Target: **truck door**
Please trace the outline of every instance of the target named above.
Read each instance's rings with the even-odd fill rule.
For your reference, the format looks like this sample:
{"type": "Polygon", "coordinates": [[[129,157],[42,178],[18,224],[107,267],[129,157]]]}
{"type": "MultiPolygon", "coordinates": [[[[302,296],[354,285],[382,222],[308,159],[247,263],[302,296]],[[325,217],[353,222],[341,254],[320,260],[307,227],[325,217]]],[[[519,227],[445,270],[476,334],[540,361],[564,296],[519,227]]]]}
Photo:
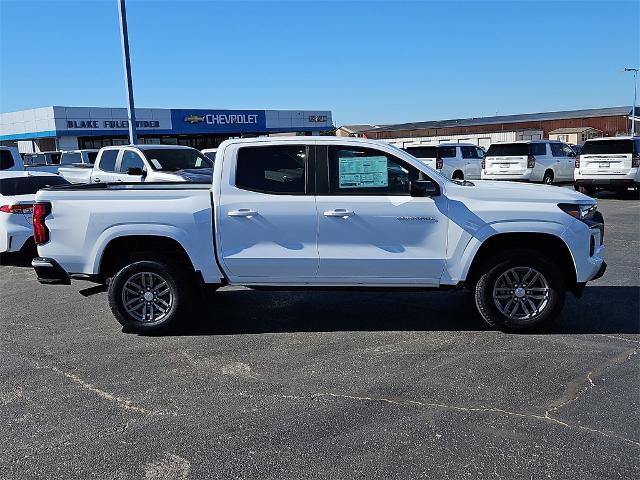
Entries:
{"type": "Polygon", "coordinates": [[[356,283],[359,278],[365,283],[401,284],[405,283],[438,284],[444,269],[446,252],[448,218],[442,213],[446,211],[446,200],[443,196],[427,197],[411,197],[409,193],[410,182],[424,176],[416,168],[397,157],[376,149],[357,146],[319,146],[317,150],[318,194],[317,198],[318,222],[319,281],[329,283],[356,283]]]}
{"type": "Polygon", "coordinates": [[[313,180],[309,182],[310,169],[310,156],[315,148],[302,144],[261,145],[258,141],[254,144],[241,144],[228,146],[222,154],[218,153],[218,161],[223,161],[220,194],[216,199],[216,228],[218,256],[231,280],[241,281],[246,284],[257,283],[284,283],[313,281],[318,269],[317,236],[317,214],[313,180]]]}
{"type": "Polygon", "coordinates": [[[99,160],[92,170],[91,175],[91,183],[107,183],[114,182],[117,176],[116,171],[116,165],[120,149],[110,149],[102,152],[101,156],[99,160]]]}

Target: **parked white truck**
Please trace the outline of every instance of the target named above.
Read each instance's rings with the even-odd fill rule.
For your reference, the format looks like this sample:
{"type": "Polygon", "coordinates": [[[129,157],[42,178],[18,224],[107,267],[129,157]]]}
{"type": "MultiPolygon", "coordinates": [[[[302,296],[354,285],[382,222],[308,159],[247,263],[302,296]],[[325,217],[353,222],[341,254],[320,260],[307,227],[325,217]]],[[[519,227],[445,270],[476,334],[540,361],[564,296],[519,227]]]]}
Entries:
{"type": "Polygon", "coordinates": [[[234,285],[272,289],[358,287],[384,289],[403,288],[413,289],[466,287],[472,291],[479,314],[492,325],[502,329],[519,331],[537,327],[553,319],[563,307],[566,290],[579,296],[586,283],[604,274],[603,220],[593,199],[566,188],[498,182],[451,181],[397,147],[371,140],[334,137],[228,139],[218,147],[212,185],[151,184],[129,185],[84,185],[40,190],[34,209],[34,232],[39,255],[32,264],[41,283],[70,284],[71,279],[88,280],[107,286],[110,305],[116,319],[129,329],[145,332],[167,326],[193,304],[195,293],[207,287],[234,285]]]}
{"type": "Polygon", "coordinates": [[[129,145],[121,146],[103,147],[98,153],[94,164],[75,164],[70,167],[62,167],[58,169],[58,173],[71,183],[79,184],[94,183],[132,182],[179,182],[183,181],[200,182],[210,182],[212,177],[212,161],[197,150],[190,147],[174,145],[129,145]]]}

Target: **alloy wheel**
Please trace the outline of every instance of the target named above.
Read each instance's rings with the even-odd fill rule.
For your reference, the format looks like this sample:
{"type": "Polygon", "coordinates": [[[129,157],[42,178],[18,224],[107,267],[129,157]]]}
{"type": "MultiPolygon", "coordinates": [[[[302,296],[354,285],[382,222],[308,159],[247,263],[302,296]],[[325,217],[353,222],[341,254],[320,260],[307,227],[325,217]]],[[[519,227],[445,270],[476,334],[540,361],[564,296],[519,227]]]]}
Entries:
{"type": "Polygon", "coordinates": [[[122,303],[128,315],[137,321],[145,323],[157,322],[161,320],[169,313],[174,302],[174,296],[171,288],[165,279],[153,272],[141,272],[133,275],[127,279],[122,289],[122,303]]]}
{"type": "Polygon", "coordinates": [[[538,271],[529,267],[514,267],[501,274],[495,282],[493,290],[493,299],[498,310],[504,315],[513,320],[520,321],[532,320],[539,316],[549,304],[550,296],[550,287],[545,277],[538,271]]]}

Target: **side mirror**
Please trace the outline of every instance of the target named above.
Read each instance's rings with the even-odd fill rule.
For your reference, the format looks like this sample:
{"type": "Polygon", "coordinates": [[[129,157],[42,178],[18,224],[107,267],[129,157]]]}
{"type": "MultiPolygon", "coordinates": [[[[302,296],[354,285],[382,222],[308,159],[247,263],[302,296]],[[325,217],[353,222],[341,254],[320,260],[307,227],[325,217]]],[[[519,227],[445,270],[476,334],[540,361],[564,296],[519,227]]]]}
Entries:
{"type": "Polygon", "coordinates": [[[415,180],[410,182],[410,195],[413,197],[428,197],[432,196],[437,195],[438,191],[438,187],[433,181],[429,180],[415,180]]]}
{"type": "Polygon", "coordinates": [[[127,169],[127,175],[138,176],[146,176],[146,173],[142,168],[138,167],[131,167],[127,169]]]}

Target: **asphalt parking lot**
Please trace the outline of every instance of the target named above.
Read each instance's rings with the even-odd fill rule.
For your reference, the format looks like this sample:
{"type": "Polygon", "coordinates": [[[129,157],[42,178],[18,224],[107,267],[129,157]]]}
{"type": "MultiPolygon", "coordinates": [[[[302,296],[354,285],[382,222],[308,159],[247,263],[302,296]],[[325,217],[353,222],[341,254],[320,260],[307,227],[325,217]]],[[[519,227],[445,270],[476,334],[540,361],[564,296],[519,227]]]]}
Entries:
{"type": "Polygon", "coordinates": [[[581,300],[570,297],[557,325],[543,335],[509,335],[487,329],[474,311],[471,296],[465,292],[403,293],[275,293],[233,289],[219,291],[210,305],[202,305],[203,314],[169,336],[142,336],[123,332],[109,311],[105,294],[84,298],[77,293],[83,284],[66,287],[40,286],[24,258],[4,258],[0,273],[0,432],[0,478],[89,478],[112,479],[145,478],[506,478],[640,478],[640,201],[606,198],[599,201],[605,217],[609,267],[604,277],[590,284],[581,300]]]}

